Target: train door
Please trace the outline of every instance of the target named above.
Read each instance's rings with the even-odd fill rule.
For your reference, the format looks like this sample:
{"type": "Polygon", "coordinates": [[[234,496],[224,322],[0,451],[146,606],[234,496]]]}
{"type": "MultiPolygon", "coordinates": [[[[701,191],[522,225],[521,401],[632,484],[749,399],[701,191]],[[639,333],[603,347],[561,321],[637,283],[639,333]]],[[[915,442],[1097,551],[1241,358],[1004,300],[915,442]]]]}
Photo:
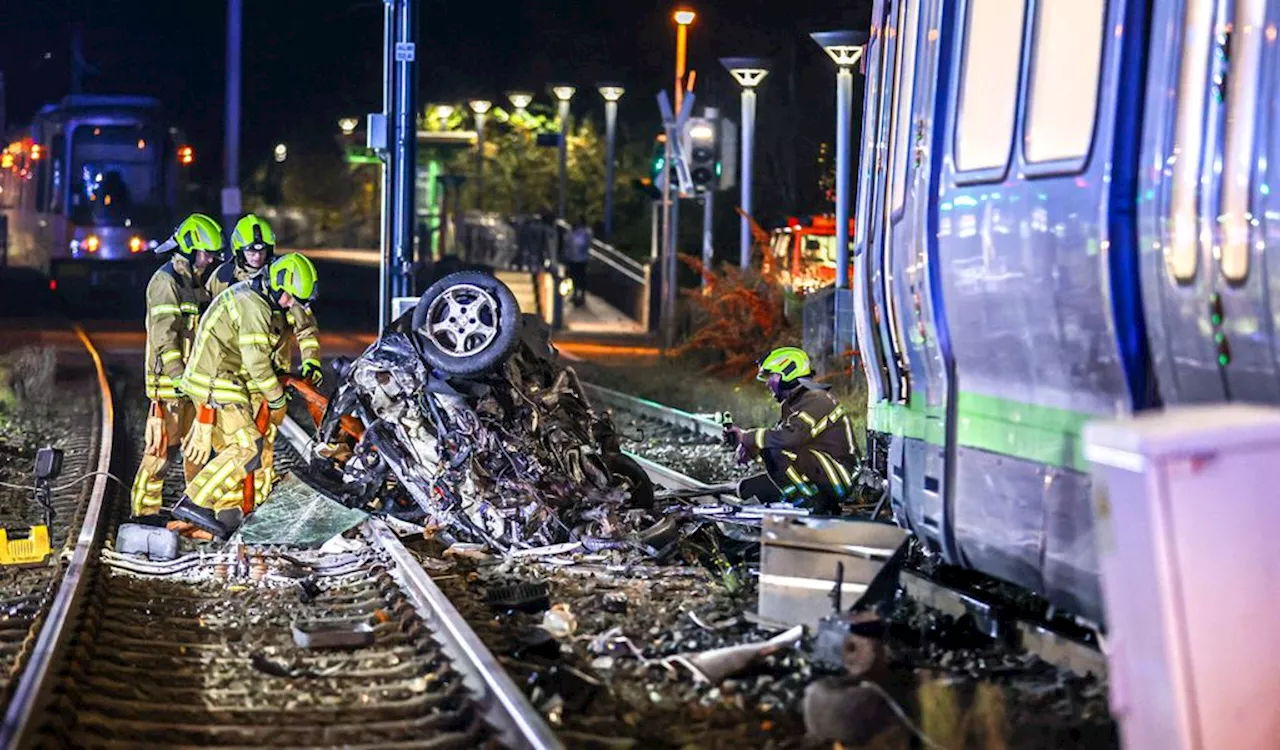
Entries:
{"type": "MultiPolygon", "coordinates": [[[[1236,130],[1230,164],[1219,163],[1227,85],[1243,95],[1246,81],[1227,79],[1228,68],[1251,70],[1257,65],[1227,58],[1238,50],[1232,36],[1256,49],[1255,29],[1233,29],[1230,15],[1244,7],[1246,16],[1263,2],[1219,2],[1215,0],[1186,0],[1158,5],[1153,14],[1153,41],[1148,76],[1142,159],[1145,168],[1140,188],[1145,199],[1139,206],[1144,254],[1141,269],[1153,363],[1163,398],[1169,403],[1215,402],[1230,397],[1226,368],[1231,357],[1224,324],[1225,307],[1217,280],[1214,256],[1223,250],[1217,243],[1229,235],[1234,258],[1249,258],[1238,250],[1247,245],[1251,221],[1247,216],[1249,168],[1242,141],[1253,139],[1253,127],[1245,127],[1246,102],[1234,96],[1235,121],[1227,127],[1236,130]],[[1222,204],[1223,168],[1229,169],[1230,224],[1219,231],[1216,207],[1222,204]]],[[[1254,326],[1254,339],[1269,340],[1257,317],[1246,314],[1228,324],[1254,326]]],[[[1232,263],[1230,270],[1242,283],[1247,281],[1247,267],[1232,263]]],[[[1251,351],[1246,356],[1251,369],[1260,363],[1251,351]]]]}
{"type": "Polygon", "coordinates": [[[946,553],[948,545],[942,536],[944,514],[942,485],[945,478],[945,388],[942,356],[939,348],[928,268],[929,208],[933,194],[933,154],[928,145],[934,137],[934,117],[940,59],[943,4],[940,0],[908,0],[900,5],[902,23],[900,69],[894,99],[889,183],[886,216],[888,235],[885,243],[893,323],[892,340],[898,360],[903,363],[896,439],[902,441],[900,465],[891,467],[894,508],[899,519],[905,517],[922,538],[946,553]]]}
{"type": "Polygon", "coordinates": [[[852,282],[857,343],[866,377],[868,392],[868,427],[871,432],[888,433],[888,421],[877,419],[878,415],[887,414],[881,407],[888,395],[888,374],[878,333],[878,316],[870,286],[872,248],[874,244],[872,213],[882,169],[880,165],[879,137],[882,114],[883,71],[886,45],[884,19],[888,4],[888,0],[876,0],[873,7],[868,47],[863,60],[865,77],[864,118],[860,151],[856,214],[854,233],[854,275],[852,282]]]}
{"type": "Polygon", "coordinates": [[[1115,291],[1131,291],[1112,277],[1117,254],[1133,253],[1136,230],[1121,217],[1133,214],[1133,192],[1116,188],[1116,175],[1132,174],[1139,120],[1130,109],[1145,48],[1145,4],[1136,0],[966,0],[956,13],[944,162],[939,173],[936,263],[945,306],[937,316],[946,330],[954,377],[949,384],[954,415],[947,520],[960,558],[981,570],[1038,591],[1072,611],[1100,618],[1087,469],[1079,445],[1084,422],[1130,411],[1129,354],[1116,336],[1115,291]]]}

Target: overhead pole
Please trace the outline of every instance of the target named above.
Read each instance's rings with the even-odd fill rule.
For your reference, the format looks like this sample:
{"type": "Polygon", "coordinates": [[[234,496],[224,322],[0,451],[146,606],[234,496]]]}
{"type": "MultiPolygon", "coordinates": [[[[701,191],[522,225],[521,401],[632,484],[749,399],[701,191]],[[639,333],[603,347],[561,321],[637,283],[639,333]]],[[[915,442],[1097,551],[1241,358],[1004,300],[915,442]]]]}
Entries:
{"type": "Polygon", "coordinates": [[[744,271],[750,266],[753,238],[750,224],[753,208],[753,166],[757,97],[756,89],[769,72],[769,61],[763,58],[745,57],[721,58],[721,63],[741,87],[741,104],[742,136],[740,148],[740,206],[742,214],[740,221],[740,250],[739,265],[744,271]]]}
{"type": "Polygon", "coordinates": [[[406,297],[412,295],[411,282],[414,259],[414,226],[416,189],[417,101],[417,71],[416,50],[417,28],[417,0],[398,0],[397,42],[395,48],[396,86],[395,109],[396,132],[395,145],[395,193],[396,201],[394,259],[392,288],[393,296],[406,297]]]}
{"type": "Polygon", "coordinates": [[[221,195],[221,210],[224,233],[228,233],[238,218],[241,211],[241,196],[239,182],[239,166],[241,106],[242,20],[242,0],[229,0],[227,18],[224,145],[224,185],[221,195]]]}
{"type": "Polygon", "coordinates": [[[836,166],[836,245],[837,263],[835,285],[837,289],[849,288],[849,230],[851,151],[850,141],[852,104],[852,70],[861,58],[869,38],[868,32],[850,31],[815,32],[810,36],[831,58],[838,66],[836,97],[837,101],[836,166]]]}
{"type": "Polygon", "coordinates": [[[395,46],[397,34],[397,0],[384,0],[383,105],[381,117],[382,162],[380,240],[379,331],[385,330],[390,321],[392,291],[391,286],[395,225],[395,173],[396,151],[394,147],[394,115],[396,92],[395,46]]]}

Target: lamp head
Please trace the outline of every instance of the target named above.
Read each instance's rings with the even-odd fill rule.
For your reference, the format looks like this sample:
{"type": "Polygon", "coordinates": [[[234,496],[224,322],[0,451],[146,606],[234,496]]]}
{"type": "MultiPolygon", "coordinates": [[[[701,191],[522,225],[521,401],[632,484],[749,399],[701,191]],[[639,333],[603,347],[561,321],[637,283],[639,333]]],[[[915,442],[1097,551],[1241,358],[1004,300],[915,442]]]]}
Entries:
{"type": "Polygon", "coordinates": [[[556,99],[561,102],[567,102],[572,98],[576,91],[575,86],[564,84],[557,84],[552,86],[551,90],[556,99]]]}
{"type": "Polygon", "coordinates": [[[730,74],[741,87],[750,89],[757,87],[769,73],[770,63],[768,59],[756,57],[727,57],[720,60],[721,64],[730,74]]]}
{"type": "Polygon", "coordinates": [[[842,30],[838,31],[816,32],[809,35],[828,54],[839,67],[848,68],[856,65],[861,58],[869,39],[869,34],[863,31],[842,30]]]}
{"type": "Polygon", "coordinates": [[[617,102],[623,95],[625,90],[621,85],[613,84],[599,84],[598,89],[602,97],[608,102],[617,102]]]}
{"type": "Polygon", "coordinates": [[[673,14],[673,18],[679,26],[687,26],[693,23],[696,18],[696,13],[689,9],[682,9],[684,8],[676,10],[673,14]]]}

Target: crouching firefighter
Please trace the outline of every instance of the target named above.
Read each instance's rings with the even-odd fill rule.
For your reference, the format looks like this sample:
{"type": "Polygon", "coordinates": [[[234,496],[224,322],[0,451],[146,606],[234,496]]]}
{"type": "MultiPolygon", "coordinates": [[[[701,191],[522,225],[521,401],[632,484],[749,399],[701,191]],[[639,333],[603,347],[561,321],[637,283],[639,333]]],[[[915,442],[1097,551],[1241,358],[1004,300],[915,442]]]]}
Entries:
{"type": "MultiPolygon", "coordinates": [[[[173,257],[153,275],[146,289],[146,315],[145,392],[151,403],[145,428],[144,454],[131,491],[131,509],[134,516],[153,515],[161,510],[163,481],[169,465],[169,453],[177,446],[191,424],[193,409],[176,388],[191,352],[200,312],[209,298],[198,277],[221,250],[223,240],[220,226],[208,216],[196,213],[184,220],[171,238],[156,249],[158,253],[174,250],[173,257]]],[[[201,466],[184,459],[184,472],[189,481],[201,466]]]]}
{"type": "Polygon", "coordinates": [[[279,427],[285,416],[287,397],[273,367],[273,356],[279,342],[270,325],[274,314],[308,303],[316,296],[316,267],[304,256],[293,252],[276,260],[264,274],[234,285],[216,298],[200,322],[190,360],[180,385],[196,407],[195,419],[183,442],[184,455],[196,463],[209,462],[188,484],[186,494],[173,510],[173,518],[193,524],[219,538],[227,538],[243,520],[240,490],[247,475],[261,468],[267,432],[279,427]],[[259,393],[270,413],[266,431],[260,428],[250,407],[251,392],[259,393]]]}
{"type": "MultiPolygon", "coordinates": [[[[237,222],[230,236],[231,259],[224,262],[209,278],[206,288],[212,299],[238,282],[249,280],[259,275],[276,260],[276,238],[270,225],[258,216],[249,213],[237,222]]],[[[322,384],[323,376],[315,317],[306,306],[299,304],[285,311],[272,311],[272,337],[279,340],[272,360],[277,372],[292,371],[292,354],[291,339],[296,341],[301,354],[301,375],[317,387],[322,384]]],[[[264,448],[261,468],[246,477],[241,509],[247,510],[265,501],[275,481],[273,464],[275,428],[263,424],[263,396],[249,383],[250,411],[257,416],[260,428],[270,429],[264,448]]]]}
{"type": "Polygon", "coordinates": [[[772,350],[760,363],[756,379],[765,382],[781,406],[781,416],[775,427],[753,429],[729,428],[737,440],[740,457],[759,458],[767,473],[745,479],[739,484],[739,496],[763,503],[782,501],[805,505],[820,515],[836,514],[840,503],[852,490],[858,460],[851,422],[844,408],[823,386],[812,381],[809,356],[800,348],[785,347],[772,350]]]}

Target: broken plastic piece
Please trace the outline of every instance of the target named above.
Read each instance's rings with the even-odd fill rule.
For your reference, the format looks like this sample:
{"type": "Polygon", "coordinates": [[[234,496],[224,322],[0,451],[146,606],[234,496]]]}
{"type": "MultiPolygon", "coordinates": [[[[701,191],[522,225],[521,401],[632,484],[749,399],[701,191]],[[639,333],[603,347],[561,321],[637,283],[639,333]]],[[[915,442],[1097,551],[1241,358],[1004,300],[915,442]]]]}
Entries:
{"type": "Polygon", "coordinates": [[[292,623],[293,641],[298,647],[307,649],[328,648],[360,648],[372,645],[374,641],[374,629],[367,621],[301,621],[292,623]]]}
{"type": "Polygon", "coordinates": [[[178,555],[178,532],[169,528],[131,523],[125,523],[118,528],[115,551],[120,554],[140,555],[157,562],[175,560],[178,555]]]}
{"type": "Polygon", "coordinates": [[[542,623],[542,627],[558,639],[566,638],[574,634],[577,628],[577,621],[568,604],[558,603],[545,613],[542,623]]]}
{"type": "Polygon", "coordinates": [[[714,685],[745,669],[758,659],[784,649],[793,648],[804,634],[804,626],[798,625],[766,641],[714,649],[694,654],[682,654],[671,657],[666,661],[677,663],[687,668],[698,681],[704,681],[714,685]]]}
{"type": "Polygon", "coordinates": [[[504,611],[511,611],[516,610],[532,614],[544,611],[550,606],[549,597],[549,586],[543,582],[538,583],[518,583],[500,586],[489,589],[486,593],[486,602],[490,607],[504,611]]]}
{"type": "Polygon", "coordinates": [[[51,553],[51,548],[48,527],[44,525],[31,527],[26,538],[10,540],[8,529],[0,529],[0,565],[26,565],[42,563],[51,553]]]}

